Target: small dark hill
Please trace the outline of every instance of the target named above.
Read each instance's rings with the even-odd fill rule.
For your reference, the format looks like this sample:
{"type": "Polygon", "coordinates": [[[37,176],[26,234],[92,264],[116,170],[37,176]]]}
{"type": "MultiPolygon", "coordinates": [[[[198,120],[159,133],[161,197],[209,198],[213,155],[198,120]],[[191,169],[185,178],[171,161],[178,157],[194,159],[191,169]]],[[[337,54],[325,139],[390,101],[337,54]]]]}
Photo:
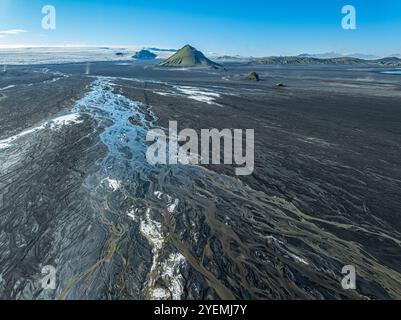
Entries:
{"type": "Polygon", "coordinates": [[[138,52],[133,56],[134,59],[143,60],[152,60],[157,58],[157,55],[147,50],[142,50],[138,52]]]}
{"type": "Polygon", "coordinates": [[[260,77],[258,73],[254,72],[249,73],[251,74],[246,74],[244,77],[244,78],[249,80],[260,81],[260,77]]]}

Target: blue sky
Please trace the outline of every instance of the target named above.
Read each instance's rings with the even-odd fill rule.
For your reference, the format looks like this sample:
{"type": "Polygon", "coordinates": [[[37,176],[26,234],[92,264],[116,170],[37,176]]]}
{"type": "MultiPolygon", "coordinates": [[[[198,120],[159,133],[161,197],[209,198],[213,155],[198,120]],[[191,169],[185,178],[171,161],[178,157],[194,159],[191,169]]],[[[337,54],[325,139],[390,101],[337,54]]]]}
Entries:
{"type": "Polygon", "coordinates": [[[365,53],[383,55],[401,53],[401,0],[373,0],[246,0],[216,1],[206,0],[70,0],[0,0],[0,46],[24,45],[28,46],[37,45],[51,46],[58,45],[94,45],[123,46],[148,45],[171,48],[177,48],[188,43],[208,52],[260,56],[326,52],[333,51],[345,53],[365,53]],[[54,5],[57,11],[57,30],[50,31],[41,29],[42,7],[48,4],[54,5]],[[355,5],[357,16],[357,30],[344,30],[341,26],[342,15],[341,8],[348,4],[355,5]]]}

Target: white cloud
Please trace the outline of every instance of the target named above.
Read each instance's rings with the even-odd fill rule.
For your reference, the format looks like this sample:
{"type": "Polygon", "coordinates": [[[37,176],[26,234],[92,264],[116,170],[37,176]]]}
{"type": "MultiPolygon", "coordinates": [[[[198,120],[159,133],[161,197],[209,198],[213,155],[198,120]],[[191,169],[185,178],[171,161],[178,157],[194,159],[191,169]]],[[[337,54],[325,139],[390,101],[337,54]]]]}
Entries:
{"type": "Polygon", "coordinates": [[[0,34],[14,34],[25,33],[28,31],[21,29],[9,29],[7,30],[0,30],[0,34]]]}
{"type": "Polygon", "coordinates": [[[9,29],[7,30],[0,30],[0,38],[3,38],[8,35],[15,35],[28,32],[28,31],[21,29],[9,29]]]}

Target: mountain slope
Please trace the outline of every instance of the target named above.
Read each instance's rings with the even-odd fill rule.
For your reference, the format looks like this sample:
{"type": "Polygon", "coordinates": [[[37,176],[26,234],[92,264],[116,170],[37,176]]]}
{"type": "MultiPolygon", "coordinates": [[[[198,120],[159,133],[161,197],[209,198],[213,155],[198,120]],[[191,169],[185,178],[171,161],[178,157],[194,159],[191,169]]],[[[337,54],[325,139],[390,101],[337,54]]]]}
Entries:
{"type": "Polygon", "coordinates": [[[221,66],[216,63],[205,57],[203,53],[197,50],[193,47],[189,45],[186,45],[178,51],[172,56],[166,60],[160,63],[159,66],[166,67],[191,67],[212,66],[216,67],[221,66]]]}

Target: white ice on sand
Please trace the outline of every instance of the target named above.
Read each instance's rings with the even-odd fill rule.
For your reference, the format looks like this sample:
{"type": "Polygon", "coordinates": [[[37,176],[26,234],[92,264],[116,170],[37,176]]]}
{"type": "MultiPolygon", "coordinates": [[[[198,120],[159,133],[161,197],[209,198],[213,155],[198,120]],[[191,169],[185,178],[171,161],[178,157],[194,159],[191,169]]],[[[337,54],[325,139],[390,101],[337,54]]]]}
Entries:
{"type": "Polygon", "coordinates": [[[169,288],[159,287],[153,288],[149,293],[151,299],[158,300],[165,300],[169,299],[176,300],[180,300],[183,290],[182,284],[184,279],[183,279],[182,275],[178,272],[180,268],[185,262],[185,257],[181,254],[176,252],[169,255],[167,259],[162,262],[159,268],[159,275],[163,280],[169,284],[169,288]]]}
{"type": "MultiPolygon", "coordinates": [[[[163,96],[181,96],[207,104],[220,106],[216,101],[216,99],[221,97],[221,93],[216,92],[205,88],[201,88],[188,86],[172,86],[176,91],[166,91],[154,90],[153,93],[163,96]]],[[[233,95],[228,93],[223,93],[226,94],[233,95]]]]}
{"type": "Polygon", "coordinates": [[[167,209],[169,213],[173,213],[175,212],[177,207],[179,203],[179,199],[175,199],[174,202],[168,205],[167,209]]]}
{"type": "Polygon", "coordinates": [[[185,95],[190,99],[209,104],[217,104],[215,100],[217,99],[215,98],[220,98],[221,96],[219,93],[213,92],[206,89],[196,88],[197,87],[183,86],[176,86],[175,89],[176,89],[185,95]]]}
{"type": "Polygon", "coordinates": [[[53,128],[53,129],[58,127],[67,125],[72,124],[82,123],[82,121],[80,119],[80,115],[77,113],[72,113],[74,114],[70,114],[62,116],[61,116],[50,121],[51,128],[53,128]]]}
{"type": "Polygon", "coordinates": [[[275,237],[270,235],[265,237],[267,239],[273,243],[287,256],[291,258],[295,261],[302,264],[309,265],[309,262],[305,259],[291,252],[286,248],[285,249],[285,244],[283,241],[279,240],[275,237]]]}
{"type": "Polygon", "coordinates": [[[159,191],[155,191],[154,194],[159,200],[161,200],[163,195],[163,193],[159,191]]]}
{"type": "Polygon", "coordinates": [[[118,181],[114,179],[112,179],[108,177],[109,178],[104,179],[103,181],[107,183],[108,187],[114,191],[116,191],[121,188],[121,183],[118,181]]]}
{"type": "Polygon", "coordinates": [[[74,113],[55,118],[48,121],[41,125],[25,130],[20,133],[5,139],[0,140],[0,149],[3,149],[11,147],[12,143],[17,140],[21,138],[48,128],[53,129],[57,129],[63,126],[81,123],[80,116],[78,113],[74,113]]]}
{"type": "Polygon", "coordinates": [[[2,88],[0,88],[0,91],[2,91],[13,88],[16,86],[14,85],[10,85],[2,88]]]}
{"type": "Polygon", "coordinates": [[[167,203],[167,211],[170,213],[174,213],[176,210],[179,204],[179,199],[173,199],[171,196],[160,191],[156,191],[155,190],[154,195],[157,199],[162,200],[164,197],[167,203]]]}
{"type": "Polygon", "coordinates": [[[298,256],[292,253],[288,252],[288,255],[296,261],[306,265],[310,265],[309,264],[305,259],[298,256]]]}
{"type": "MultiPolygon", "coordinates": [[[[162,227],[161,223],[157,222],[158,221],[152,219],[150,215],[150,209],[148,208],[146,212],[145,216],[140,222],[140,229],[141,233],[145,236],[153,248],[156,253],[160,251],[163,247],[164,239],[162,232],[162,227]]],[[[155,267],[156,263],[154,263],[152,267],[155,267]]],[[[157,258],[157,254],[155,254],[155,257],[157,258]]]]}
{"type": "MultiPolygon", "coordinates": [[[[139,229],[142,235],[146,238],[152,249],[153,258],[146,287],[147,297],[152,300],[166,300],[170,299],[177,300],[181,298],[183,292],[183,288],[182,284],[184,280],[180,272],[181,267],[187,262],[185,258],[180,252],[171,252],[166,259],[162,257],[163,251],[165,247],[167,237],[163,233],[162,224],[154,219],[151,214],[151,208],[145,210],[138,208],[128,211],[128,216],[133,220],[139,223],[139,229]]],[[[162,198],[164,194],[156,190],[155,195],[162,198]]],[[[178,198],[171,206],[175,208],[178,204],[178,198]]]]}

